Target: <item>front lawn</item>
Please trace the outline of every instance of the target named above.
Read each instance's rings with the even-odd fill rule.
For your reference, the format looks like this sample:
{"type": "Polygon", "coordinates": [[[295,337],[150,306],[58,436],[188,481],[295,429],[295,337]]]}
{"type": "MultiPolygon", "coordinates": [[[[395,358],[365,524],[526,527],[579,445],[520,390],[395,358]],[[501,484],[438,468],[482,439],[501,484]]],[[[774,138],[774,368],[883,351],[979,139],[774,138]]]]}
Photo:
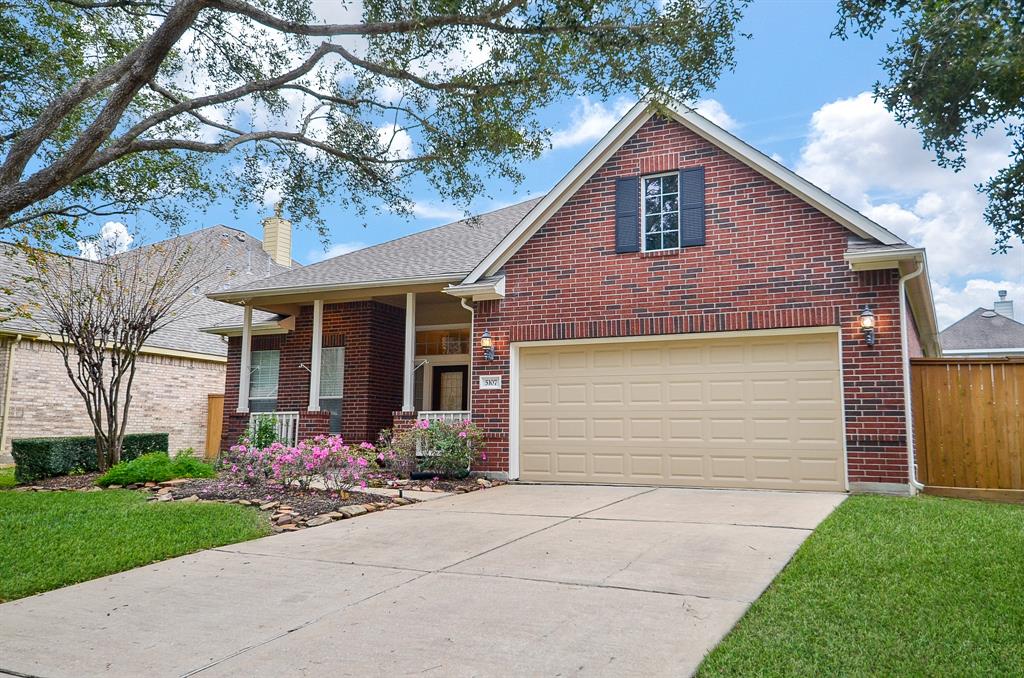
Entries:
{"type": "Polygon", "coordinates": [[[236,505],[205,503],[147,502],[143,493],[116,490],[99,492],[36,492],[0,491],[0,591],[0,602],[53,589],[199,550],[256,538],[271,533],[267,518],[255,510],[236,505]]]}
{"type": "Polygon", "coordinates": [[[10,465],[8,466],[0,466],[0,489],[7,489],[16,486],[15,473],[15,466],[10,465]]]}
{"type": "Polygon", "coordinates": [[[1024,507],[928,497],[909,499],[861,496],[848,499],[808,539],[779,577],[700,667],[698,676],[773,676],[1024,675],[1024,507]]]}

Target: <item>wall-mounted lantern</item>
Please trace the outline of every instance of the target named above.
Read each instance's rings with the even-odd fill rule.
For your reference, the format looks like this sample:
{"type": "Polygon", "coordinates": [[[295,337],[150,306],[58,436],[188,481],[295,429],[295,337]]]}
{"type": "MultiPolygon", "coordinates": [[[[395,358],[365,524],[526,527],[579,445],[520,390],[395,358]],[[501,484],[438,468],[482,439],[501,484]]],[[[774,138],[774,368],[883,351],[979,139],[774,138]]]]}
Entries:
{"type": "Polygon", "coordinates": [[[484,359],[490,361],[495,360],[495,350],[493,340],[488,330],[485,329],[480,339],[480,345],[483,349],[484,353],[484,359]]]}
{"type": "Polygon", "coordinates": [[[876,341],[875,336],[875,323],[876,317],[869,306],[865,306],[859,317],[861,330],[864,336],[866,344],[870,346],[874,346],[876,341]]]}

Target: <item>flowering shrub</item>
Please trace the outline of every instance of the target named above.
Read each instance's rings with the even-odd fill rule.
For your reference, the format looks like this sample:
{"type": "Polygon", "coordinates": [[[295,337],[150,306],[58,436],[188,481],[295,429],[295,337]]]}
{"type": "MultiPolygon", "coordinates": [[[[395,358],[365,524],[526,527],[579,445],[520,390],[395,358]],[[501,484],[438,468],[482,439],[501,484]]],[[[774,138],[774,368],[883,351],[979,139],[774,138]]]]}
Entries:
{"type": "Polygon", "coordinates": [[[483,452],[484,438],[483,431],[468,419],[457,422],[419,420],[414,426],[397,437],[394,445],[397,456],[416,459],[418,471],[451,478],[461,478],[467,476],[471,465],[479,459],[487,459],[483,452]]]}
{"type": "Polygon", "coordinates": [[[379,452],[373,444],[364,442],[356,446],[345,444],[341,437],[321,435],[290,447],[276,441],[264,448],[254,445],[251,439],[244,437],[223,456],[221,463],[222,472],[235,481],[255,485],[273,483],[305,491],[317,485],[331,491],[345,492],[355,487],[366,487],[371,480],[380,477],[382,464],[388,457],[389,451],[379,452]]]}

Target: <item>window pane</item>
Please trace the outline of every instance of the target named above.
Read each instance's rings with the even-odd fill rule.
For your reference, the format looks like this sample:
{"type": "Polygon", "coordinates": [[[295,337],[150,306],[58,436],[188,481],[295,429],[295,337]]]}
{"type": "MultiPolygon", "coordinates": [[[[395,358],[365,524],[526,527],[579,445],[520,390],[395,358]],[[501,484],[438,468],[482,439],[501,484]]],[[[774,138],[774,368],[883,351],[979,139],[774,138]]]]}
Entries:
{"type": "Polygon", "coordinates": [[[661,249],[661,245],[660,234],[655,233],[651,233],[646,236],[645,248],[648,250],[656,250],[661,249]]]}
{"type": "Polygon", "coordinates": [[[645,230],[649,233],[652,232],[656,232],[660,231],[660,216],[657,214],[648,214],[645,218],[646,226],[645,230]]]}
{"type": "Polygon", "coordinates": [[[678,212],[678,195],[675,194],[662,197],[662,201],[661,212],[678,212]]]}
{"type": "Polygon", "coordinates": [[[679,245],[679,238],[678,231],[672,231],[666,232],[663,236],[663,247],[666,249],[673,248],[677,248],[679,245]]]}
{"type": "Polygon", "coordinates": [[[678,190],[678,176],[675,174],[660,177],[662,183],[661,188],[663,193],[676,193],[678,190]]]}
{"type": "Polygon", "coordinates": [[[322,398],[341,398],[343,394],[344,364],[344,348],[340,347],[322,348],[320,376],[320,394],[322,398]]]}
{"type": "Polygon", "coordinates": [[[276,399],[270,398],[272,399],[249,399],[249,412],[274,412],[276,409],[277,403],[276,399]]]}
{"type": "Polygon", "coordinates": [[[652,196],[659,195],[661,190],[660,185],[660,180],[656,178],[645,180],[645,191],[646,195],[652,196]]]}
{"type": "Polygon", "coordinates": [[[265,351],[252,351],[251,356],[250,387],[249,392],[250,398],[276,398],[278,389],[279,363],[280,352],[276,350],[267,350],[265,351]]]}
{"type": "Polygon", "coordinates": [[[341,433],[341,428],[342,398],[321,398],[319,404],[320,410],[330,412],[329,429],[329,433],[341,433]]]}
{"type": "Polygon", "coordinates": [[[661,230],[664,232],[678,231],[678,213],[670,213],[661,215],[661,230]]]}

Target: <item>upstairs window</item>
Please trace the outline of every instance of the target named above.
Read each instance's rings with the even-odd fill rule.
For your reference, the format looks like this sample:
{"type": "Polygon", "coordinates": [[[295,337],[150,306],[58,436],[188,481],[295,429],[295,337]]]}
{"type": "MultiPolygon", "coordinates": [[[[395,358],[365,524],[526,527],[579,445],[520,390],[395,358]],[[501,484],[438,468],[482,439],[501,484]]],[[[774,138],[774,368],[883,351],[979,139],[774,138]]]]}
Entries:
{"type": "Polygon", "coordinates": [[[653,251],[677,249],[680,243],[679,176],[677,172],[655,176],[643,177],[641,181],[642,189],[642,218],[644,251],[653,251]]]}
{"type": "Polygon", "coordinates": [[[251,365],[249,389],[249,412],[274,412],[277,406],[280,354],[279,350],[260,350],[251,352],[251,365]]]}

